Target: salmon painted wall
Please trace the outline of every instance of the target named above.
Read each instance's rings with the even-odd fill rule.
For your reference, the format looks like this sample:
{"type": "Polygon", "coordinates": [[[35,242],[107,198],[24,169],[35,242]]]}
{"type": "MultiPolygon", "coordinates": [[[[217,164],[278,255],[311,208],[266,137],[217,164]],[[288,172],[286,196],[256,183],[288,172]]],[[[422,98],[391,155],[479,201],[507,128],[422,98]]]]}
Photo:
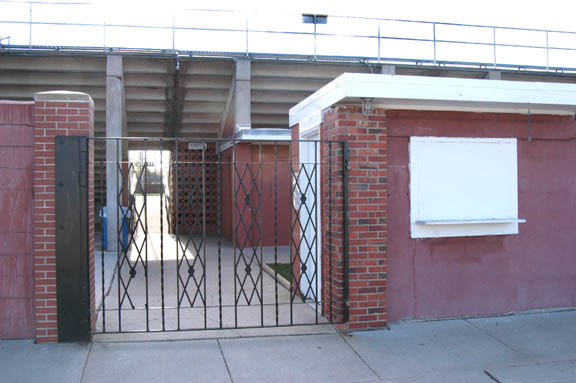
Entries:
{"type": "Polygon", "coordinates": [[[221,204],[222,218],[221,225],[222,235],[226,238],[232,240],[233,226],[233,221],[232,217],[234,205],[233,206],[234,195],[232,191],[232,150],[231,148],[224,151],[221,155],[222,164],[221,169],[221,204]]]}
{"type": "MultiPolygon", "coordinates": [[[[263,246],[274,246],[275,208],[274,202],[275,196],[274,183],[275,163],[275,157],[277,157],[277,218],[276,216],[278,245],[283,246],[287,246],[289,242],[290,220],[289,222],[290,206],[290,194],[289,149],[288,145],[278,145],[277,150],[277,155],[275,155],[274,145],[262,145],[262,180],[263,214],[263,246]]],[[[253,163],[257,163],[259,154],[258,146],[253,146],[252,155],[252,159],[253,163]]]]}
{"type": "Polygon", "coordinates": [[[528,116],[483,113],[387,111],[389,131],[389,205],[388,316],[390,321],[417,318],[436,318],[496,314],[540,308],[576,306],[576,140],[576,124],[573,117],[545,116],[531,116],[532,141],[528,141],[529,131],[528,116]],[[519,225],[519,235],[425,239],[411,239],[409,220],[409,157],[408,148],[410,136],[485,137],[509,137],[518,139],[518,189],[519,216],[528,222],[519,225]]]}
{"type": "MultiPolygon", "coordinates": [[[[262,145],[262,214],[262,233],[264,246],[274,246],[274,215],[275,211],[274,202],[274,161],[275,153],[274,144],[269,145],[262,145]]],[[[284,246],[288,245],[290,225],[289,220],[289,185],[290,179],[289,170],[288,145],[278,144],[277,149],[277,225],[278,245],[284,246]]],[[[225,237],[231,240],[233,235],[233,214],[238,214],[233,205],[234,197],[232,181],[232,147],[222,153],[222,159],[223,163],[221,176],[222,194],[222,232],[225,237]]],[[[255,176],[257,171],[260,153],[260,145],[238,144],[236,148],[236,159],[238,172],[242,173],[246,164],[250,164],[252,172],[255,176]]],[[[244,187],[249,191],[251,179],[247,171],[243,180],[244,187]]],[[[252,240],[257,242],[259,236],[255,226],[251,231],[252,240]]],[[[239,243],[243,243],[242,239],[244,234],[243,226],[236,234],[239,243]]],[[[244,214],[246,226],[249,227],[250,212],[246,210],[244,214]]],[[[240,210],[245,202],[242,194],[237,200],[240,210]]],[[[257,193],[253,192],[250,197],[254,204],[258,203],[257,193]]],[[[238,175],[236,181],[236,188],[239,188],[238,175]]]]}
{"type": "Polygon", "coordinates": [[[2,213],[0,217],[0,339],[30,338],[34,336],[33,326],[34,322],[32,303],[34,291],[32,275],[33,262],[32,235],[32,219],[33,189],[32,185],[34,148],[33,139],[33,116],[34,104],[30,102],[20,102],[0,101],[0,209],[2,213]]]}

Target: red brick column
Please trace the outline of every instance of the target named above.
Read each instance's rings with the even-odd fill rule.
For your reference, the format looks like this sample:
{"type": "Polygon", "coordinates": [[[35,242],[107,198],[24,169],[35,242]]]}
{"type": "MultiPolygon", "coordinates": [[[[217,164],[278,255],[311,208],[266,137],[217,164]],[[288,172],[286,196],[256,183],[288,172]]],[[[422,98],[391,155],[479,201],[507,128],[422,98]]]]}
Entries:
{"type": "MultiPolygon", "coordinates": [[[[35,338],[37,342],[58,342],[56,278],[55,168],[55,136],[93,136],[93,123],[94,105],[90,96],[84,93],[61,91],[54,92],[43,92],[35,94],[34,153],[34,172],[33,179],[34,195],[33,218],[34,279],[35,287],[34,305],[35,317],[35,338]]],[[[94,245],[93,166],[89,166],[89,218],[90,280],[94,281],[94,245]]],[[[93,165],[93,147],[91,143],[89,159],[93,165]]],[[[94,306],[94,292],[91,288],[91,307],[94,306]]]]}
{"type": "MultiPolygon", "coordinates": [[[[375,110],[369,116],[363,115],[361,106],[334,106],[324,111],[321,129],[321,140],[346,140],[349,146],[348,185],[348,259],[344,259],[345,250],[344,231],[344,217],[341,209],[336,208],[344,203],[344,180],[342,176],[342,145],[332,144],[332,188],[323,187],[322,221],[323,225],[323,272],[325,281],[328,268],[329,255],[332,260],[333,286],[331,299],[333,303],[332,313],[335,320],[342,320],[344,316],[344,306],[336,303],[342,302],[347,287],[348,301],[348,321],[343,329],[366,329],[386,326],[387,220],[387,135],[385,110],[375,110]],[[325,202],[331,197],[333,202],[331,231],[329,227],[329,213],[325,202]],[[326,245],[329,232],[332,236],[331,246],[326,245]],[[345,274],[347,260],[348,274],[345,274]]],[[[322,165],[322,185],[329,185],[327,166],[322,165]]],[[[327,145],[323,143],[322,164],[329,163],[327,145]]],[[[325,302],[330,300],[329,291],[325,291],[328,284],[324,283],[325,302]]]]}

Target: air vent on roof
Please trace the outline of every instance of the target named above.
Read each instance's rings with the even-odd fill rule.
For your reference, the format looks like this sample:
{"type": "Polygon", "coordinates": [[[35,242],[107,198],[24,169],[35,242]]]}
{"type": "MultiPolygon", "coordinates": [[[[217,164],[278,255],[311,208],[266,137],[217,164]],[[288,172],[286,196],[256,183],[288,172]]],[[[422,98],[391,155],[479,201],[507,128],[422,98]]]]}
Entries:
{"type": "Polygon", "coordinates": [[[328,16],[327,15],[307,14],[303,14],[302,17],[302,21],[303,23],[312,24],[327,24],[327,20],[328,16]]]}

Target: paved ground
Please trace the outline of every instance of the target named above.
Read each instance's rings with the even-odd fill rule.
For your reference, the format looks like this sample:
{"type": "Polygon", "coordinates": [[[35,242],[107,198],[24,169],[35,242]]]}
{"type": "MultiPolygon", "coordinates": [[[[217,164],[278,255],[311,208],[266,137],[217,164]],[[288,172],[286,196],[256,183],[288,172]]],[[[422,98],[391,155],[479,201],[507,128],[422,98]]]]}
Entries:
{"type": "MultiPolygon", "coordinates": [[[[263,264],[290,262],[290,248],[286,246],[256,248],[255,252],[248,246],[242,251],[233,248],[231,241],[222,238],[219,249],[217,238],[211,235],[203,241],[201,235],[191,236],[181,235],[177,237],[168,233],[167,215],[163,214],[164,224],[161,229],[160,196],[148,196],[147,208],[148,236],[143,235],[142,227],[137,224],[137,231],[126,260],[120,263],[120,274],[116,269],[118,253],[96,251],[95,263],[96,307],[106,309],[105,315],[99,311],[97,326],[98,331],[115,332],[120,331],[142,331],[151,330],[161,330],[188,329],[248,327],[266,325],[311,324],[328,322],[317,314],[320,304],[311,304],[314,299],[305,302],[300,299],[290,299],[291,292],[258,267],[261,259],[263,264]],[[144,270],[144,259],[147,259],[148,278],[144,270]],[[132,279],[130,265],[135,265],[132,279]],[[105,295],[104,308],[100,305],[105,295]],[[196,246],[200,251],[196,259],[196,246]],[[182,249],[186,249],[184,258],[182,249]]],[[[314,287],[301,286],[313,299],[317,274],[308,271],[314,287]]],[[[137,211],[143,210],[143,197],[136,196],[137,211]]]]}
{"type": "MultiPolygon", "coordinates": [[[[194,256],[189,250],[187,256],[194,272],[194,278],[189,279],[189,265],[182,261],[179,271],[180,281],[177,277],[177,243],[175,237],[165,235],[163,239],[164,260],[160,263],[160,234],[149,234],[148,255],[148,266],[149,278],[145,277],[142,261],[138,263],[136,276],[131,280],[129,265],[124,263],[121,274],[122,281],[117,280],[118,274],[115,270],[116,260],[115,253],[105,253],[105,268],[106,314],[106,332],[118,331],[121,319],[122,331],[145,331],[147,317],[150,330],[162,330],[162,297],[164,297],[164,324],[166,329],[194,329],[228,327],[245,327],[276,324],[276,303],[278,307],[278,323],[282,325],[290,324],[291,317],[294,324],[312,324],[326,322],[320,315],[316,315],[315,305],[295,298],[291,304],[290,291],[265,272],[259,273],[258,260],[251,261],[252,277],[247,276],[245,270],[246,264],[240,260],[236,272],[234,266],[234,250],[229,240],[223,240],[221,246],[221,267],[218,266],[217,240],[211,237],[206,240],[206,256],[193,264],[194,256]],[[117,311],[121,300],[123,304],[120,318],[117,311]],[[235,311],[234,305],[236,293],[238,307],[235,311]],[[204,296],[206,301],[206,311],[203,304],[204,296]],[[146,302],[150,310],[146,312],[146,302]],[[131,302],[136,309],[131,309],[131,302]],[[178,299],[181,303],[178,310],[178,299]]],[[[101,252],[97,256],[96,284],[97,308],[101,300],[101,252]]],[[[262,247],[263,264],[274,263],[274,247],[262,247]]],[[[279,262],[289,263],[289,247],[277,247],[279,262]]],[[[100,312],[97,323],[98,331],[103,331],[103,316],[100,312]]],[[[134,265],[137,260],[137,251],[131,249],[130,260],[134,265]]],[[[180,241],[186,242],[186,237],[180,235],[180,241]]],[[[253,255],[247,252],[246,259],[253,255]]]]}
{"type": "Polygon", "coordinates": [[[28,341],[0,341],[0,381],[4,383],[21,382],[100,382],[172,382],[365,382],[395,382],[399,383],[432,382],[453,383],[576,382],[576,311],[568,311],[492,318],[427,322],[409,322],[393,325],[390,331],[357,332],[346,336],[335,334],[168,341],[76,344],[35,345],[28,341]]]}

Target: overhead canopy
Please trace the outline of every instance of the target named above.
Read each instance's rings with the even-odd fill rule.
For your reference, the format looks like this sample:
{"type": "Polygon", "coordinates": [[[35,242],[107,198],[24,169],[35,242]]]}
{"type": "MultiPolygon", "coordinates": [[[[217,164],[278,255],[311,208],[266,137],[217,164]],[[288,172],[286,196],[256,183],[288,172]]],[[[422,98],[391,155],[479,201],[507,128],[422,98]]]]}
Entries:
{"type": "Polygon", "coordinates": [[[403,76],[371,74],[345,73],[323,87],[290,109],[290,127],[300,123],[301,131],[320,123],[322,110],[338,103],[359,104],[364,99],[372,99],[373,106],[388,109],[432,110],[486,112],[548,114],[572,115],[576,113],[576,84],[569,84],[468,79],[403,76]]]}

